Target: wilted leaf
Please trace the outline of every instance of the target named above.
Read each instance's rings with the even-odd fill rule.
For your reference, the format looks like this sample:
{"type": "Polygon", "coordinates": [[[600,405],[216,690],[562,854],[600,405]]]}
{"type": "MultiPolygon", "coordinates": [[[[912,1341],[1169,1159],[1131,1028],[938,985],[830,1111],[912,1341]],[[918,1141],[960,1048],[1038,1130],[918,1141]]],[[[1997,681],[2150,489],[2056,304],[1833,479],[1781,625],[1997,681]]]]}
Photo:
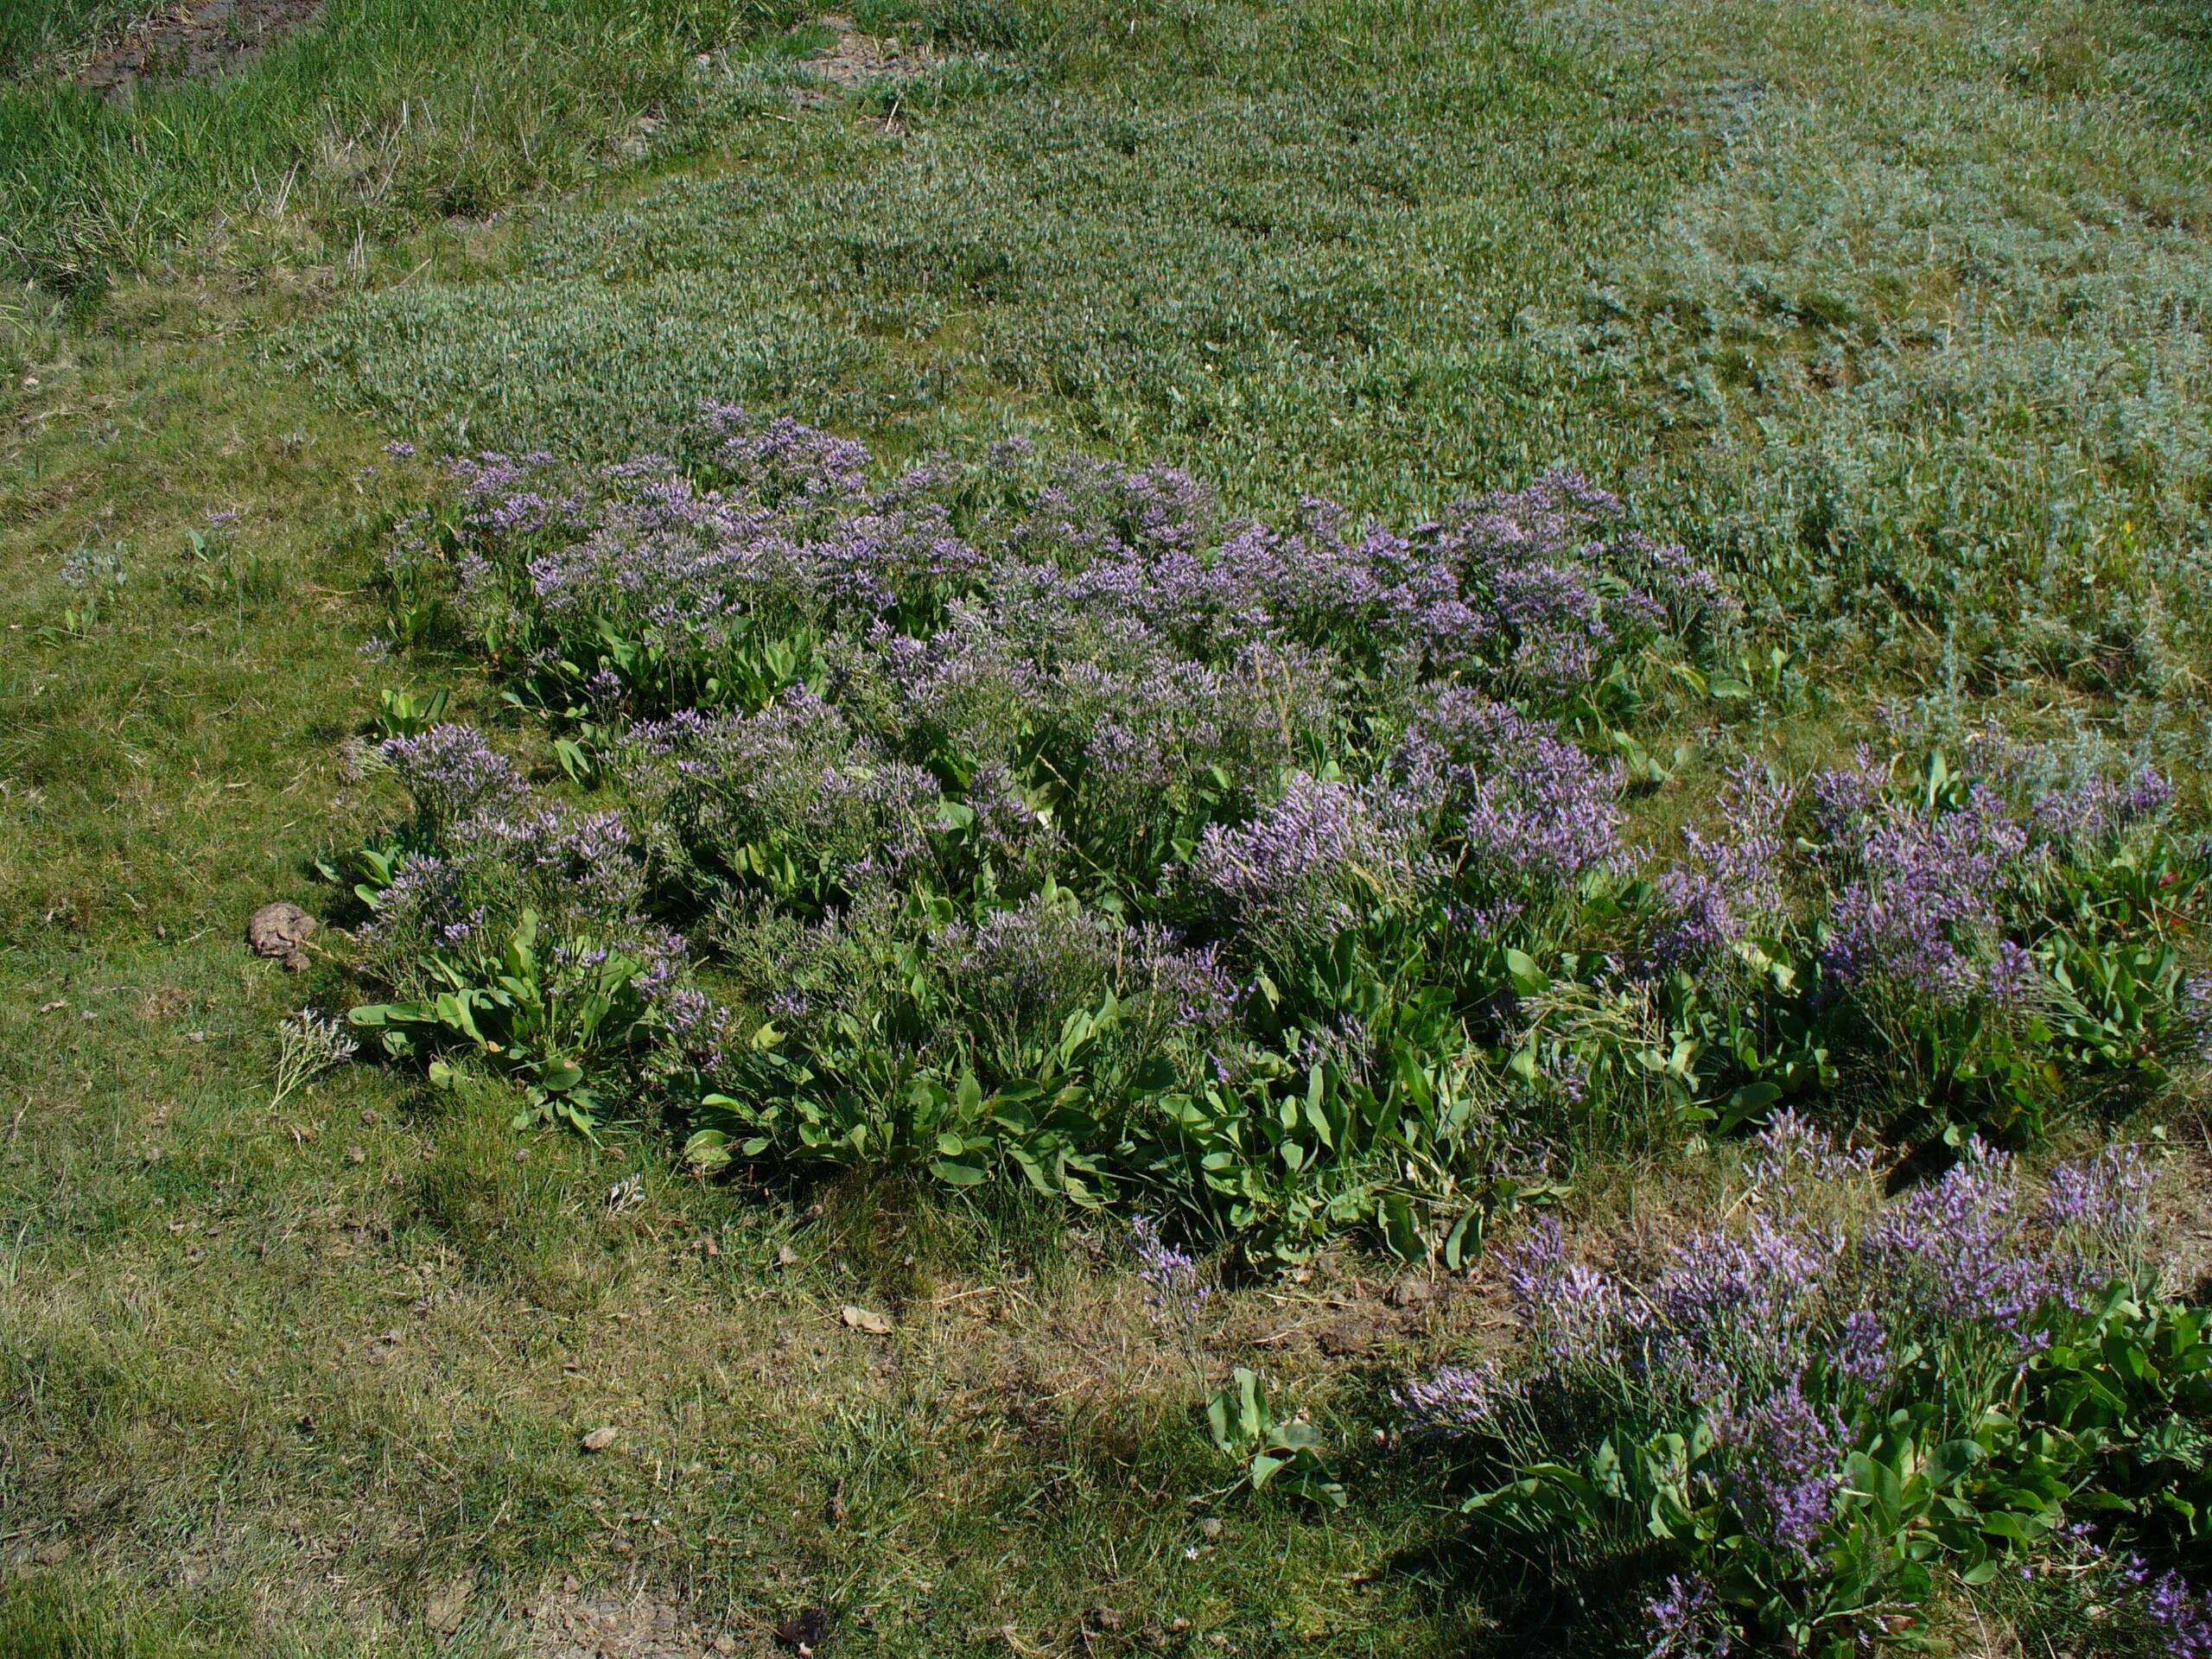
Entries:
{"type": "Polygon", "coordinates": [[[842,1321],[850,1328],[872,1335],[889,1335],[893,1328],[893,1323],[886,1315],[857,1306],[847,1305],[842,1310],[842,1321]]]}

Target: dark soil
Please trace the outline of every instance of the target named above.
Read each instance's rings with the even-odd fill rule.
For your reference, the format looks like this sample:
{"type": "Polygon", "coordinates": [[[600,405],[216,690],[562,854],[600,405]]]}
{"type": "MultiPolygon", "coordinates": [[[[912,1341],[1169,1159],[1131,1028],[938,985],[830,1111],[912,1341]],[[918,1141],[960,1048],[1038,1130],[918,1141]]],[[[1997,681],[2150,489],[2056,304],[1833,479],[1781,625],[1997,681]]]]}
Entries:
{"type": "Polygon", "coordinates": [[[178,0],[176,4],[144,20],[92,60],[79,80],[94,91],[118,96],[144,82],[215,78],[266,48],[283,35],[315,20],[323,10],[323,0],[178,0]]]}

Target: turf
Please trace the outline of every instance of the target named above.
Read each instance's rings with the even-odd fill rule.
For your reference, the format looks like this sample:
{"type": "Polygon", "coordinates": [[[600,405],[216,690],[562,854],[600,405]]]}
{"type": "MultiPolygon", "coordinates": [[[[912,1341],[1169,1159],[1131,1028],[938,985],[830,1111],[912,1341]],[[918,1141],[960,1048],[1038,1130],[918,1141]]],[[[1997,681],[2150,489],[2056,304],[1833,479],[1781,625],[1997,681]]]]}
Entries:
{"type": "MultiPolygon", "coordinates": [[[[1404,518],[1557,459],[1625,488],[1647,519],[1723,561],[1756,599],[1776,692],[1751,734],[1815,753],[1890,701],[2051,729],[2084,721],[2195,781],[2205,770],[2203,559],[2212,549],[2210,36],[2180,0],[1497,4],[880,4],[855,20],[934,55],[918,78],[826,91],[796,61],[830,37],[787,9],[565,0],[335,0],[324,20],[219,84],[153,89],[117,105],[36,77],[0,86],[0,252],[14,277],[0,423],[0,1650],[39,1654],[544,1652],[524,1608],[566,1593],[644,1598],[765,1653],[786,1620],[824,1608],[836,1652],[1462,1653],[1498,1643],[1495,1608],[1421,1491],[1378,1460],[1350,1515],[1224,1501],[1187,1417],[1198,1389],[1104,1243],[1016,1205],[948,1210],[897,1188],[790,1195],[690,1181],[648,1135],[605,1154],[356,1067],[270,1110],[279,1014],[346,994],[334,964],[293,981],[244,953],[243,918],[268,897],[327,902],[315,862],[396,811],[388,786],[348,776],[343,746],[397,677],[500,715],[461,661],[382,667],[359,655],[382,534],[430,485],[385,439],[632,451],[709,392],[845,429],[907,454],[1026,433],[1050,449],[1176,460],[1254,508],[1320,493],[1404,518]],[[60,567],[79,550],[124,573],[90,615],[60,567]],[[214,511],[239,513],[236,554],[191,539],[214,511]],[[849,1329],[847,1304],[891,1313],[888,1338],[849,1329]],[[611,1210],[608,1187],[637,1173],[644,1202],[611,1210]],[[457,1620],[431,1604],[469,1574],[457,1620]]],[[[1382,1264],[1356,1255],[1230,1297],[1211,1358],[1255,1354],[1338,1436],[1365,1433],[1389,1380],[1478,1337],[1491,1316],[1474,1291],[1396,1307],[1382,1264]]],[[[1655,1233],[1708,1179],[1703,1154],[1681,1151],[1577,1197],[1655,1233]]],[[[0,66],[81,41],[105,13],[11,10],[0,66]]]]}

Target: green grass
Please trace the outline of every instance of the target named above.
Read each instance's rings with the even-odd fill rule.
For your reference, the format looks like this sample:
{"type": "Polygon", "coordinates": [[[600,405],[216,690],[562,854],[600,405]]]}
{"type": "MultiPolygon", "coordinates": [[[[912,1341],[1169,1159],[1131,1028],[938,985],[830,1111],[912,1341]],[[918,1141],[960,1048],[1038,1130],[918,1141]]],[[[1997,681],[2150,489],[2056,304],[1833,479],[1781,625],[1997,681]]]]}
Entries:
{"type": "Polygon", "coordinates": [[[148,10],[142,0],[20,0],[0,14],[0,74],[14,72],[43,54],[86,48],[148,10]]]}
{"type": "MultiPolygon", "coordinates": [[[[0,1649],[41,1655],[529,1652],[518,1607],[574,1573],[590,1591],[690,1600],[757,1652],[799,1607],[832,1607],[837,1653],[1135,1652],[1463,1654],[1497,1635],[1412,1481],[1355,1457],[1352,1514],[1234,1504],[1210,1541],[1186,1502],[1218,1478],[1185,1420],[1198,1392],[1117,1265],[1033,1214],[933,1211],[899,1191],[784,1198],[689,1182],[645,1135],[610,1159],[357,1067],[270,1111],[279,1014],[345,994],[335,967],[293,981],[243,951],[244,918],[268,897],[321,900],[313,862],[393,814],[393,798],[346,775],[340,747],[397,674],[357,656],[380,531],[426,485],[380,454],[384,436],[630,451],[709,392],[845,428],[908,453],[1027,431],[1049,448],[1173,459],[1255,508],[1319,492],[1402,517],[1564,459],[1631,492],[1642,515],[1726,560],[1762,602],[1762,641],[1794,654],[1802,696],[1764,736],[1821,753],[1885,696],[2045,729],[2079,719],[2202,774],[2203,558],[2212,543],[2212,160],[2202,113],[2212,49],[2201,8],[2120,0],[1421,6],[1379,3],[874,6],[862,24],[930,43],[943,61],[919,80],[796,105],[787,9],[580,0],[335,0],[325,20],[226,80],[105,105],[65,87],[0,86],[0,257],[28,290],[0,398],[0,1649]],[[130,580],[80,638],[63,632],[65,555],[117,550],[130,580]],[[232,508],[260,582],[207,584],[187,533],[232,508]],[[480,1580],[450,1646],[424,1628],[426,1599],[461,1567],[480,1580]],[[844,1329],[849,1300],[896,1314],[889,1340],[844,1329]],[[643,112],[664,115],[641,174],[620,148],[643,112]],[[647,1203],[610,1217],[606,1187],[637,1171],[647,1203]],[[620,1421],[620,1450],[586,1459],[576,1435],[620,1421]],[[728,66],[695,75],[690,52],[728,39],[728,66]]],[[[1358,1258],[1229,1297],[1213,1359],[1257,1356],[1343,1440],[1369,1432],[1382,1382],[1480,1334],[1478,1296],[1401,1313],[1358,1258]],[[1375,1338],[1348,1358],[1312,1345],[1347,1306],[1375,1338]]],[[[1700,1166],[1688,1156],[1580,1200],[1657,1230],[1700,1166]]],[[[459,661],[410,666],[486,721],[499,711],[459,661]]],[[[38,51],[93,17],[41,10],[38,51]]]]}
{"type": "Polygon", "coordinates": [[[567,187],[617,162],[639,117],[683,113],[690,55],[791,15],[771,0],[494,0],[461,7],[425,0],[334,0],[319,17],[224,79],[149,85],[121,103],[74,87],[27,79],[0,86],[0,260],[16,274],[73,294],[97,293],[117,270],[145,268],[194,232],[219,229],[226,255],[243,264],[347,251],[430,218],[482,216],[524,189],[567,187]]]}

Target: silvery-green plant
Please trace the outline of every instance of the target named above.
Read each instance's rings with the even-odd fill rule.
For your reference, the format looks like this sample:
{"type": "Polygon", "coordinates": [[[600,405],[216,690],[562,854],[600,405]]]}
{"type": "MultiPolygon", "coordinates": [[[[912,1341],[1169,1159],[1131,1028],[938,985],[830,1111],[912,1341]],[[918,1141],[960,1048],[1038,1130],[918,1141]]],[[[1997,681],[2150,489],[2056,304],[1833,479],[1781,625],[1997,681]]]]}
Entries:
{"type": "Polygon", "coordinates": [[[276,1087],[270,1103],[273,1108],[321,1076],[352,1058],[358,1051],[358,1044],[336,1017],[304,1006],[278,1023],[279,1050],[276,1087]]]}

